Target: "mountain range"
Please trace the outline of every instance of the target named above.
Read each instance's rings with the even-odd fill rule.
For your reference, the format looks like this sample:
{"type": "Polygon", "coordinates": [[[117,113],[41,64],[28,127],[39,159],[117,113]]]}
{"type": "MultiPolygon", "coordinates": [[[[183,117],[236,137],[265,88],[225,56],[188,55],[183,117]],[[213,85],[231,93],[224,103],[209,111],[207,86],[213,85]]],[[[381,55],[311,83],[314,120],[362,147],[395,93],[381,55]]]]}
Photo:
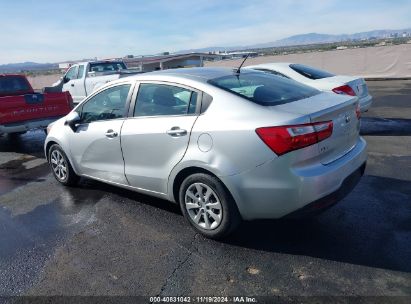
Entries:
{"type": "Polygon", "coordinates": [[[405,32],[406,33],[411,34],[411,28],[406,29],[396,30],[376,30],[351,34],[342,34],[338,35],[328,34],[310,33],[291,36],[286,38],[270,42],[250,45],[222,47],[218,47],[220,46],[185,50],[178,51],[177,54],[193,52],[205,52],[237,50],[256,49],[275,47],[279,47],[314,44],[328,43],[358,40],[375,38],[380,39],[389,37],[393,35],[401,35],[405,32]]]}
{"type": "Polygon", "coordinates": [[[45,70],[58,69],[58,63],[44,63],[28,62],[25,62],[21,63],[15,63],[0,65],[0,73],[9,73],[27,71],[38,71],[45,70]]]}

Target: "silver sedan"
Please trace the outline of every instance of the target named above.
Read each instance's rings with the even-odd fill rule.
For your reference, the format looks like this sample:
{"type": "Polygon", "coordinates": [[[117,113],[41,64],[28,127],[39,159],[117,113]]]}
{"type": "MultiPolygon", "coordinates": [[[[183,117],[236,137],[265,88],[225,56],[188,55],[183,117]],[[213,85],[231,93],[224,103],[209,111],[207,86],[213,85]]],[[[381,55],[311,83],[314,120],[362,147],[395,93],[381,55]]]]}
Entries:
{"type": "Polygon", "coordinates": [[[365,112],[368,111],[372,104],[372,96],[369,94],[367,84],[363,78],[354,76],[337,75],[312,67],[300,64],[278,62],[276,63],[269,63],[246,67],[252,69],[266,72],[292,79],[304,84],[315,88],[319,90],[333,93],[353,96],[357,96],[359,99],[361,112],[365,112]]]}
{"type": "Polygon", "coordinates": [[[257,71],[208,68],[195,68],[163,71],[129,77],[107,84],[81,102],[72,112],[49,127],[45,147],[45,153],[56,180],[65,185],[74,185],[82,176],[157,197],[180,204],[182,212],[192,226],[207,237],[222,238],[234,230],[242,220],[278,218],[316,212],[336,203],[355,186],[364,171],[366,159],[366,143],[359,135],[359,106],[357,97],[324,93],[289,79],[257,71]]]}

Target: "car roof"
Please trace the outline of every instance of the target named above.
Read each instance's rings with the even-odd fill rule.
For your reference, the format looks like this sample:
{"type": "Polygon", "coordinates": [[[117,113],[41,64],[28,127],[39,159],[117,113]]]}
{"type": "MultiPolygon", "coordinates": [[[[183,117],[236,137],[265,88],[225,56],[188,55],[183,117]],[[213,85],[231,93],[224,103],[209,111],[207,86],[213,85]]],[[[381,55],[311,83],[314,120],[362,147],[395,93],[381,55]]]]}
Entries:
{"type": "Polygon", "coordinates": [[[265,68],[263,67],[270,68],[289,68],[290,65],[295,63],[285,62],[273,62],[269,63],[266,63],[254,65],[247,66],[247,68],[258,68],[256,67],[265,68]]]}

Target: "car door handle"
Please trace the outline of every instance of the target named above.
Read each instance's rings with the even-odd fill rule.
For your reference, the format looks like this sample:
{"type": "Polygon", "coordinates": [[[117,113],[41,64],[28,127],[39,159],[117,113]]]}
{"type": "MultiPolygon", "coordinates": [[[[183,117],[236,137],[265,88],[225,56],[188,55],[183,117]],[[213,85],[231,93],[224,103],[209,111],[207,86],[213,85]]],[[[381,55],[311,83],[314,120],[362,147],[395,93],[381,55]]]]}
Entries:
{"type": "Polygon", "coordinates": [[[71,86],[72,87],[76,86],[72,83],[71,86]]]}
{"type": "Polygon", "coordinates": [[[166,132],[169,135],[173,137],[178,137],[187,135],[187,131],[183,129],[181,129],[178,127],[174,127],[172,128],[166,132]]]}
{"type": "Polygon", "coordinates": [[[109,138],[113,138],[118,136],[118,133],[113,131],[111,128],[110,130],[108,130],[105,134],[105,136],[109,138]]]}

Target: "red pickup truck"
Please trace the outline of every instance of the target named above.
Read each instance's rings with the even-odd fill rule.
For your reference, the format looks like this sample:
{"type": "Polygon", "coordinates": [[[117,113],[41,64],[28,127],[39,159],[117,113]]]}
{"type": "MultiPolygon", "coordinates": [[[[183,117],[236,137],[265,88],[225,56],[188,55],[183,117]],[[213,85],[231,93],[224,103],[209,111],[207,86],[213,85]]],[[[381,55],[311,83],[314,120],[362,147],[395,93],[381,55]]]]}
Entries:
{"type": "Polygon", "coordinates": [[[45,129],[50,123],[67,114],[73,107],[73,101],[69,92],[35,93],[27,79],[24,75],[13,75],[9,74],[5,75],[0,74],[0,134],[23,133],[32,129],[45,129]]]}

